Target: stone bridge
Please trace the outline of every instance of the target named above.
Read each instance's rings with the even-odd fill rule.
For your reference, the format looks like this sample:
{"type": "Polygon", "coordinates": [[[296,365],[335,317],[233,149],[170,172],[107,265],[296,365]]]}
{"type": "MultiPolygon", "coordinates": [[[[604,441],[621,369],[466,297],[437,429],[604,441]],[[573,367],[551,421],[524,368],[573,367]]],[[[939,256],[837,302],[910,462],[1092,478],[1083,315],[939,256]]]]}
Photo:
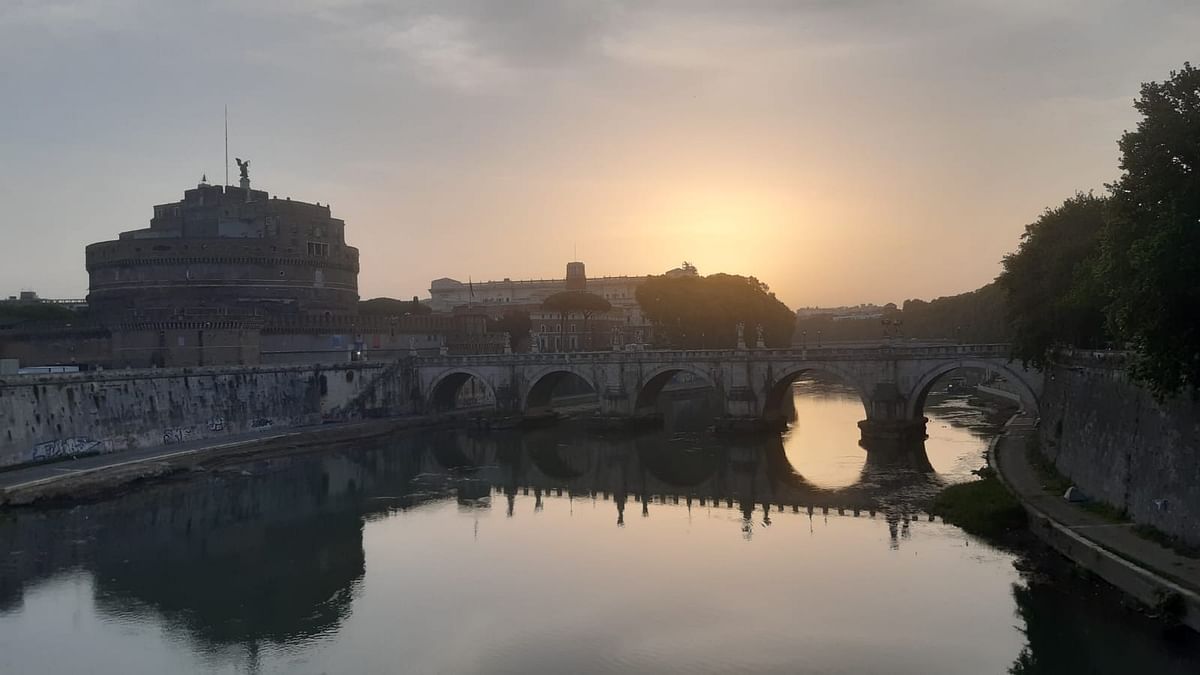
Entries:
{"type": "Polygon", "coordinates": [[[551,409],[554,389],[566,379],[579,378],[597,393],[602,416],[636,419],[654,414],[658,395],[675,376],[684,372],[713,387],[722,403],[721,427],[748,428],[782,424],[783,404],[793,381],[806,373],[823,373],[839,379],[859,393],[866,415],[860,426],[865,437],[906,439],[925,436],[923,408],[927,394],[940,377],[958,368],[984,369],[1000,373],[1021,397],[1023,408],[1037,414],[1042,388],[1042,375],[1009,361],[1009,344],[933,345],[835,345],[800,349],[666,350],[422,357],[413,360],[419,391],[414,393],[430,411],[453,409],[459,389],[474,377],[492,390],[498,410],[512,414],[526,414],[551,409]]]}

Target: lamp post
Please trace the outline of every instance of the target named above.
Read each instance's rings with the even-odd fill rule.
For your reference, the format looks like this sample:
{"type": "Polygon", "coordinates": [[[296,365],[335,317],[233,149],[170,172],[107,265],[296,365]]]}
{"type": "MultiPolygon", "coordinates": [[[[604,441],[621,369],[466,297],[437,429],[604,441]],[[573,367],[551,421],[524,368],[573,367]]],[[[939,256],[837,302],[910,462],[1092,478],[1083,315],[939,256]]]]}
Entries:
{"type": "Polygon", "coordinates": [[[821,334],[822,332],[819,328],[816,332],[817,346],[819,349],[821,346],[821,334]]]}

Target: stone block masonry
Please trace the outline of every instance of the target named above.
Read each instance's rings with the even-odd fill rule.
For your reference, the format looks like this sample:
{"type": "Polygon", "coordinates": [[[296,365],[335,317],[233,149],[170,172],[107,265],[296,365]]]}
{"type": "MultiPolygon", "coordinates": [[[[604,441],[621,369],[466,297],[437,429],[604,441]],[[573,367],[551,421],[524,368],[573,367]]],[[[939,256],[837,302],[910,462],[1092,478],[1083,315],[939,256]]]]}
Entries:
{"type": "Polygon", "coordinates": [[[1134,522],[1150,525],[1193,545],[1200,545],[1200,404],[1186,393],[1162,404],[1128,377],[1123,355],[1103,352],[1075,352],[1061,355],[1045,379],[1039,434],[1043,453],[1054,462],[1058,469],[1086,494],[1125,511],[1134,522]]]}
{"type": "Polygon", "coordinates": [[[115,371],[57,375],[11,376],[0,379],[0,468],[102,453],[107,453],[314,425],[334,421],[410,413],[411,374],[400,362],[264,367],[228,367],[115,371]]]}

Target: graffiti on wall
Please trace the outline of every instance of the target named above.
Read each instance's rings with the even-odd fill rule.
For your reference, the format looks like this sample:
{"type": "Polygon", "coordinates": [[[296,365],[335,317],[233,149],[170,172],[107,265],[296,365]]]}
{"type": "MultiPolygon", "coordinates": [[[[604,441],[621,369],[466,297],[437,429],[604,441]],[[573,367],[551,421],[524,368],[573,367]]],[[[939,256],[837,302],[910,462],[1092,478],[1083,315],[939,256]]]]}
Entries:
{"type": "Polygon", "coordinates": [[[273,425],[273,421],[269,418],[255,418],[250,423],[250,427],[253,429],[262,429],[271,428],[273,425]]]}
{"type": "Polygon", "coordinates": [[[38,444],[34,446],[31,461],[39,461],[67,457],[75,457],[85,454],[102,452],[104,448],[103,442],[85,437],[75,437],[71,438],[59,439],[38,444]]]}
{"type": "Polygon", "coordinates": [[[190,439],[193,432],[193,427],[180,427],[178,428],[170,428],[164,429],[162,439],[164,444],[182,443],[190,439]]]}
{"type": "Polygon", "coordinates": [[[208,421],[207,425],[210,432],[218,432],[226,430],[226,421],[224,417],[220,416],[215,416],[208,421]]]}

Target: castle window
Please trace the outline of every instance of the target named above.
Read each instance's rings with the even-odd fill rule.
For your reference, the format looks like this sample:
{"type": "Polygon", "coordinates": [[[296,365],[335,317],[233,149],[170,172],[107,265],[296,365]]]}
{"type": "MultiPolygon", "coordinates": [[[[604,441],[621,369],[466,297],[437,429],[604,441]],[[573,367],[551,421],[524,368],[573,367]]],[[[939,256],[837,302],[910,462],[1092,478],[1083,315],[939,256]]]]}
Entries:
{"type": "Polygon", "coordinates": [[[308,255],[315,256],[328,257],[329,253],[329,244],[326,243],[314,242],[309,241],[307,245],[308,251],[308,255]]]}

